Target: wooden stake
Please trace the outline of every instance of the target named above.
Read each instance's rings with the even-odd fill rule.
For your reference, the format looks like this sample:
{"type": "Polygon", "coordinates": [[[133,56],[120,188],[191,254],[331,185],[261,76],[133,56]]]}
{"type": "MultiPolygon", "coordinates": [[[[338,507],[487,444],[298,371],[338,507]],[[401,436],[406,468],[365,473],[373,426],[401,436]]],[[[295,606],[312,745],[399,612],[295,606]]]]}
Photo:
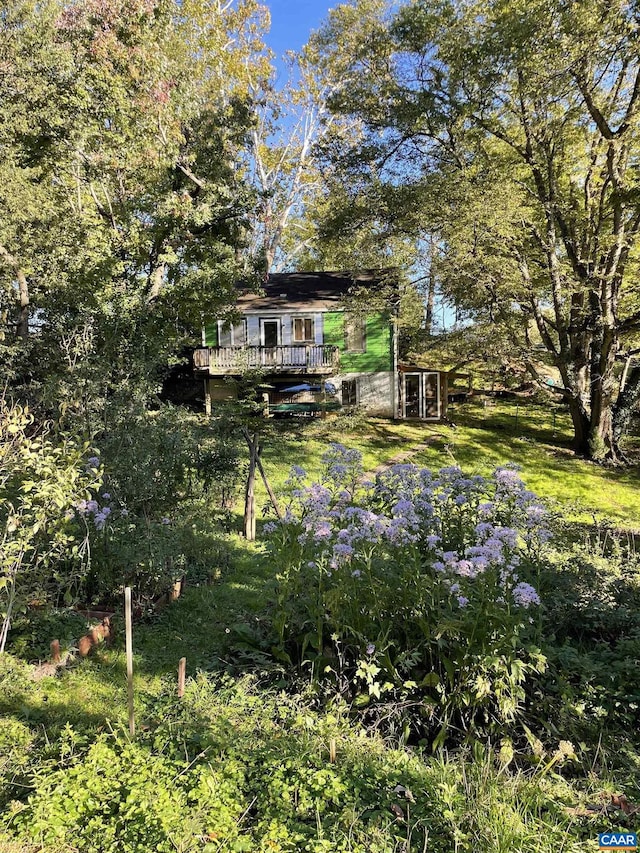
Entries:
{"type": "Polygon", "coordinates": [[[329,743],[329,757],[330,763],[335,764],[337,755],[337,750],[336,739],[332,738],[329,743]]]}
{"type": "Polygon", "coordinates": [[[266,489],[271,501],[277,517],[280,521],[284,517],[272,488],[264,470],[260,456],[256,456],[256,462],[257,466],[263,480],[266,489]]]}
{"type": "Polygon", "coordinates": [[[253,442],[247,429],[243,426],[243,433],[251,455],[251,458],[255,460],[255,464],[261,476],[270,499],[274,508],[276,515],[280,521],[284,518],[275,495],[264,470],[260,456],[260,449],[257,443],[257,433],[253,442]]]}
{"type": "Polygon", "coordinates": [[[183,698],[184,694],[185,686],[186,664],[186,657],[182,657],[179,662],[178,669],[178,688],[177,693],[179,699],[183,698]]]}
{"type": "Polygon", "coordinates": [[[52,641],[50,645],[51,653],[51,661],[56,664],[61,662],[61,656],[60,641],[56,639],[52,641]]]}
{"type": "Polygon", "coordinates": [[[128,698],[129,730],[132,738],[135,734],[134,709],[133,676],[133,655],[132,632],[132,620],[131,587],[125,587],[125,616],[126,650],[127,680],[128,698]]]}
{"type": "Polygon", "coordinates": [[[247,541],[254,541],[256,529],[255,506],[255,484],[256,458],[258,454],[258,432],[255,433],[252,439],[245,427],[243,430],[249,450],[249,467],[245,493],[244,534],[247,541]]]}

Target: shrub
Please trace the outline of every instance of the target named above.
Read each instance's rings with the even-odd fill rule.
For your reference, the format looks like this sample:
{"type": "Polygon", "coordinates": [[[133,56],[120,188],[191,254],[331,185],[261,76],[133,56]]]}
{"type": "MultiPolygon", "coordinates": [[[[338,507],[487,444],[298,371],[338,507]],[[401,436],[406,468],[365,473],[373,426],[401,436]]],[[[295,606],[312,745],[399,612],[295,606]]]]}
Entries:
{"type": "Polygon", "coordinates": [[[17,817],[19,825],[28,814],[27,836],[41,839],[46,845],[73,840],[78,849],[92,853],[104,850],[143,853],[153,850],[163,853],[173,853],[178,841],[183,845],[180,849],[195,849],[197,841],[218,838],[222,833],[231,843],[237,835],[238,822],[242,812],[242,801],[237,792],[242,776],[240,766],[227,764],[221,773],[210,765],[198,764],[187,773],[185,763],[154,752],[146,746],[129,742],[119,735],[99,735],[88,749],[59,769],[47,772],[37,779],[37,793],[32,799],[28,810],[17,817]]]}
{"type": "Polygon", "coordinates": [[[87,568],[86,535],[73,522],[75,505],[88,496],[89,490],[100,485],[100,471],[86,460],[88,447],[63,436],[56,444],[47,434],[46,424],[36,433],[33,418],[27,410],[17,406],[9,406],[4,399],[0,399],[0,618],[3,624],[0,633],[0,653],[4,650],[11,622],[17,613],[25,612],[27,605],[69,604],[74,600],[87,568]]]}
{"type": "Polygon", "coordinates": [[[91,568],[84,587],[85,601],[107,604],[127,585],[134,587],[140,607],[164,593],[175,580],[186,574],[197,580],[206,580],[219,566],[219,560],[225,558],[220,533],[228,520],[231,500],[241,472],[238,462],[238,441],[219,425],[214,429],[200,418],[167,405],[153,412],[114,407],[112,429],[102,440],[101,466],[104,473],[104,488],[76,506],[79,523],[86,525],[91,541],[91,568]]]}
{"type": "Polygon", "coordinates": [[[428,850],[434,853],[519,850],[523,853],[553,853],[561,848],[572,853],[586,848],[564,807],[581,801],[579,794],[551,772],[561,759],[560,753],[528,772],[511,774],[502,756],[489,749],[473,758],[469,753],[425,760],[410,750],[389,748],[381,738],[354,726],[339,704],[328,713],[312,713],[304,700],[262,689],[253,679],[208,678],[202,675],[188,684],[181,703],[167,694],[147,698],[147,727],[133,742],[121,731],[100,734],[90,741],[68,727],[58,744],[57,755],[31,778],[32,790],[26,802],[18,803],[4,815],[4,827],[27,849],[36,840],[46,850],[71,848],[79,853],[140,853],[150,851],[249,851],[253,853],[399,853],[403,850],[428,850]]]}
{"type": "Polygon", "coordinates": [[[622,736],[637,736],[637,719],[640,706],[640,559],[633,550],[614,537],[604,548],[596,544],[574,544],[551,552],[540,576],[541,589],[547,603],[543,620],[543,648],[549,662],[548,671],[537,681],[532,710],[540,725],[555,734],[559,730],[578,742],[583,739],[595,743],[604,735],[621,742],[622,736]]]}
{"type": "Polygon", "coordinates": [[[487,732],[513,722],[524,698],[523,684],[528,674],[544,668],[544,658],[530,640],[538,594],[530,582],[539,569],[542,549],[548,537],[546,510],[524,486],[513,468],[499,468],[491,478],[467,477],[457,468],[445,468],[436,474],[412,465],[395,465],[377,476],[374,483],[363,483],[359,453],[334,444],[325,455],[323,481],[305,486],[303,470],[293,469],[290,481],[291,500],[283,522],[268,525],[273,558],[278,570],[279,589],[274,621],[278,636],[277,653],[310,670],[315,683],[330,683],[354,699],[358,707],[383,702],[386,716],[399,708],[405,724],[408,710],[416,729],[435,736],[434,745],[439,746],[457,730],[457,737],[487,732]]]}
{"type": "Polygon", "coordinates": [[[15,792],[14,785],[16,780],[24,776],[29,767],[31,751],[34,739],[33,735],[26,725],[12,717],[0,717],[0,806],[4,804],[15,792]]]}

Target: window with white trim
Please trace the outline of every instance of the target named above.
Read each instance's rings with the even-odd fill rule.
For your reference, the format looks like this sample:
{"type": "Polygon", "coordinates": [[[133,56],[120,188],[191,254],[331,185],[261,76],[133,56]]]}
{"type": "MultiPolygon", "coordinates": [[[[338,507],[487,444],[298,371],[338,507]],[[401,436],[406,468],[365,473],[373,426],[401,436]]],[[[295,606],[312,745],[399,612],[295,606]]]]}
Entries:
{"type": "Polygon", "coordinates": [[[314,332],[314,321],[312,317],[295,317],[293,320],[293,341],[296,343],[312,343],[315,341],[314,332]]]}
{"type": "Polygon", "coordinates": [[[240,323],[233,325],[226,321],[218,320],[218,344],[220,347],[241,346],[245,346],[247,341],[247,331],[246,320],[241,320],[240,323]]]}

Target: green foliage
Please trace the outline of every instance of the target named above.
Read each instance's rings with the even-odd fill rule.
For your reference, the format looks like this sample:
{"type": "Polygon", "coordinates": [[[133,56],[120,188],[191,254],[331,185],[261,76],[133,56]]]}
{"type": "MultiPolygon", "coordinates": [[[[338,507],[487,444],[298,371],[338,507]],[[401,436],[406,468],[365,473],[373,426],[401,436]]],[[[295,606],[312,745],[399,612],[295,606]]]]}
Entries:
{"type": "Polygon", "coordinates": [[[266,13],[251,0],[223,6],[204,0],[159,4],[138,0],[77,2],[19,0],[6,6],[0,19],[0,52],[4,58],[0,86],[0,146],[3,152],[0,179],[0,384],[7,382],[35,411],[51,413],[72,430],[89,437],[118,425],[115,407],[152,409],[169,363],[186,343],[195,343],[203,313],[216,315],[233,300],[239,275],[251,276],[251,261],[244,256],[246,214],[253,200],[240,163],[252,117],[249,83],[265,60],[261,38],[266,13]]]}
{"type": "Polygon", "coordinates": [[[544,649],[550,668],[539,681],[532,713],[538,723],[575,740],[593,742],[599,737],[614,738],[621,743],[633,731],[640,707],[640,674],[636,663],[640,656],[640,560],[634,550],[614,533],[599,543],[588,545],[570,545],[556,552],[540,578],[542,589],[547,591],[547,605],[543,623],[544,649]]]}
{"type": "Polygon", "coordinates": [[[493,479],[466,478],[458,468],[443,469],[437,474],[409,465],[397,465],[378,475],[374,486],[362,487],[358,453],[333,444],[324,456],[325,472],[322,482],[303,487],[299,471],[292,469],[292,500],[284,523],[272,526],[272,554],[279,573],[278,597],[274,617],[278,640],[277,654],[309,670],[314,681],[330,685],[352,698],[359,709],[373,704],[373,716],[382,714],[406,738],[411,734],[434,739],[435,748],[460,737],[477,737],[496,730],[504,731],[518,716],[525,695],[523,684],[532,673],[544,670],[545,658],[534,645],[529,604],[540,604],[536,591],[522,579],[534,577],[540,563],[546,514],[510,468],[497,471],[493,479]]]}
{"type": "Polygon", "coordinates": [[[0,717],[0,806],[17,793],[15,783],[19,780],[24,778],[30,769],[31,753],[34,740],[34,734],[24,723],[12,717],[0,717]]]}
{"type": "Polygon", "coordinates": [[[10,625],[15,613],[24,612],[27,604],[70,603],[76,596],[87,566],[86,538],[73,526],[74,506],[99,484],[100,476],[97,468],[87,464],[88,448],[66,438],[54,443],[45,433],[35,431],[34,419],[27,409],[9,405],[3,397],[0,401],[0,594],[2,625],[0,636],[0,652],[4,651],[10,625]]]}
{"type": "MultiPolygon", "coordinates": [[[[372,558],[372,575],[388,583],[377,588],[378,607],[359,579],[339,568],[323,591],[338,590],[345,617],[363,632],[349,645],[326,636],[327,662],[369,705],[356,714],[341,700],[321,708],[317,691],[291,695],[299,683],[289,663],[270,660],[270,620],[277,595],[273,557],[263,546],[220,534],[210,522],[219,498],[209,501],[199,473],[183,479],[174,460],[166,460],[168,476],[177,488],[175,512],[150,462],[142,465],[139,492],[134,477],[119,473],[133,504],[137,495],[156,495],[173,522],[157,530],[169,548],[216,583],[191,589],[158,617],[137,623],[134,630],[136,739],[125,735],[127,711],[122,638],[54,677],[7,654],[0,657],[0,849],[8,853],[175,850],[341,853],[391,853],[427,849],[440,853],[545,853],[594,851],[603,816],[580,816],[581,808],[622,790],[633,803],[639,801],[636,715],[638,639],[638,569],[631,533],[618,542],[611,528],[601,527],[599,539],[588,548],[574,544],[597,531],[568,522],[540,559],[519,543],[522,577],[535,573],[543,608],[529,608],[516,638],[528,644],[533,632],[548,661],[545,673],[527,673],[518,727],[485,724],[482,711],[473,721],[476,736],[492,727],[489,739],[470,738],[468,748],[434,756],[419,747],[403,748],[406,707],[415,697],[438,712],[436,687],[404,685],[420,665],[411,659],[416,606],[429,605],[429,586],[423,583],[404,592],[390,582],[427,576],[429,545],[417,546],[412,559],[385,562],[382,548],[372,558]],[[367,655],[372,615],[383,617],[399,639],[387,652],[401,679],[386,693],[384,643],[394,635],[376,636],[377,648],[367,655]],[[186,654],[189,678],[184,700],[175,699],[175,667],[186,654]],[[223,668],[233,676],[194,673],[223,668]],[[400,606],[403,618],[388,618],[400,606]]],[[[583,488],[587,505],[596,507],[603,491],[628,525],[636,518],[633,471],[610,471],[553,455],[551,417],[520,408],[519,435],[515,432],[513,409],[501,403],[491,412],[470,411],[457,428],[341,418],[273,431],[263,460],[275,482],[282,484],[290,459],[304,460],[317,479],[328,473],[320,459],[329,441],[351,428],[369,469],[420,443],[420,459],[437,467],[450,444],[467,466],[484,473],[516,452],[548,494],[571,496],[583,488]]],[[[464,665],[463,637],[475,644],[472,625],[477,614],[477,643],[493,628],[508,657],[511,618],[490,601],[466,593],[470,604],[460,609],[450,595],[429,611],[442,630],[438,652],[458,647],[464,665]]],[[[75,639],[82,626],[77,616],[43,612],[30,622],[17,621],[11,649],[39,658],[51,637],[75,639]]],[[[94,527],[95,512],[85,515],[96,548],[120,506],[116,488],[118,442],[113,442],[100,470],[113,479],[95,493],[102,508],[105,489],[110,489],[112,510],[101,532],[94,527]]],[[[446,539],[458,548],[471,534],[473,505],[455,510],[454,494],[439,513],[446,522],[446,539]]],[[[293,620],[304,620],[311,583],[285,603],[293,620]]],[[[142,460],[163,446],[155,421],[143,443],[142,460]]],[[[306,548],[317,564],[323,544],[294,540],[287,559],[306,548]]],[[[311,634],[306,655],[321,664],[313,636],[318,625],[304,624],[301,633],[311,634]]],[[[608,808],[606,820],[633,830],[633,818],[608,808]]],[[[157,414],[169,433],[182,427],[176,411],[157,414]]],[[[189,457],[192,438],[187,425],[176,455],[189,457]]],[[[135,522],[154,512],[154,499],[139,502],[135,522]]],[[[325,620],[343,618],[328,596],[329,611],[316,610],[325,620]]],[[[359,479],[358,465],[347,465],[350,480],[359,479]]],[[[378,503],[372,510],[379,517],[389,510],[378,503]]],[[[126,531],[116,533],[124,555],[126,531]]],[[[135,465],[135,450],[128,450],[127,465],[135,465]]],[[[462,684],[454,702],[470,694],[462,684]]],[[[417,713],[423,731],[431,724],[417,713]]]]}
{"type": "Polygon", "coordinates": [[[146,730],[133,742],[118,729],[88,738],[67,726],[43,766],[30,775],[31,794],[13,803],[4,823],[10,837],[27,845],[37,840],[48,847],[71,845],[80,853],[96,853],[108,848],[120,853],[183,850],[334,853],[386,853],[426,845],[436,853],[447,853],[455,847],[461,851],[553,853],[561,842],[568,851],[579,850],[581,835],[562,808],[582,797],[555,774],[567,754],[566,744],[531,772],[509,772],[505,752],[425,760],[405,750],[386,747],[379,737],[354,728],[340,706],[325,714],[310,711],[305,700],[267,691],[252,680],[211,679],[202,675],[189,683],[182,703],[163,692],[148,699],[145,708],[146,730]]]}
{"type": "Polygon", "coordinates": [[[202,418],[165,403],[150,411],[120,398],[107,407],[111,427],[101,438],[101,462],[104,473],[104,493],[96,495],[98,505],[85,515],[91,546],[91,567],[82,590],[86,601],[105,603],[117,596],[125,585],[133,586],[142,605],[165,592],[171,583],[186,574],[190,580],[206,580],[218,565],[222,551],[220,527],[228,524],[230,511],[242,471],[239,461],[239,444],[229,431],[202,418]]]}
{"type": "Polygon", "coordinates": [[[339,214],[364,231],[372,209],[384,221],[379,231],[413,235],[415,242],[431,239],[436,247],[429,269],[447,298],[483,324],[499,325],[510,345],[508,356],[543,385],[545,376],[536,364],[543,356],[558,369],[572,413],[577,449],[589,457],[617,459],[619,440],[629,428],[629,414],[640,398],[636,371],[632,382],[620,383],[619,349],[635,356],[640,325],[637,278],[640,220],[638,216],[638,179],[633,159],[640,132],[637,104],[638,59],[632,7],[593,0],[578,5],[561,2],[509,3],[487,0],[468,3],[449,0],[431,5],[418,0],[395,5],[359,0],[332,10],[324,27],[312,37],[311,50],[321,72],[335,83],[329,105],[335,115],[335,130],[326,146],[329,159],[343,171],[337,198],[334,238],[345,230],[339,214]]]}
{"type": "Polygon", "coordinates": [[[73,646],[87,631],[87,619],[74,610],[69,609],[27,608],[26,612],[19,615],[13,620],[10,645],[11,653],[29,661],[46,660],[51,654],[50,644],[52,639],[58,639],[63,651],[73,646]]]}
{"type": "Polygon", "coordinates": [[[70,730],[61,743],[60,770],[43,774],[36,782],[37,790],[27,810],[18,815],[18,826],[28,820],[25,835],[38,838],[50,844],[72,840],[80,850],[96,853],[106,848],[124,853],[144,853],[151,849],[166,853],[179,849],[202,849],[202,839],[213,841],[222,835],[233,845],[242,813],[242,800],[237,794],[242,778],[241,764],[225,762],[223,773],[204,763],[188,766],[184,761],[127,741],[123,735],[100,736],[85,750],[77,747],[82,741],[70,730]],[[65,756],[67,748],[72,748],[74,754],[65,756]]]}

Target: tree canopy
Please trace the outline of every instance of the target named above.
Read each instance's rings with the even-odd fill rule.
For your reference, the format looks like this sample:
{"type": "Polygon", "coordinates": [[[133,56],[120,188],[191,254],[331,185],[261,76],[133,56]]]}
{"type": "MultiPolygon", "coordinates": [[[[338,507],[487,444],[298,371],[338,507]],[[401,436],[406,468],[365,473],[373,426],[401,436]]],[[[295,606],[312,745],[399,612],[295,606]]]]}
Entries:
{"type": "Polygon", "coordinates": [[[640,366],[633,361],[640,322],[637,261],[640,226],[640,197],[638,193],[640,80],[637,9],[634,4],[591,1],[578,5],[552,0],[532,2],[410,2],[393,14],[379,4],[364,0],[336,9],[315,41],[320,63],[336,68],[344,81],[331,102],[333,110],[360,121],[358,138],[336,141],[335,154],[354,177],[353,188],[364,199],[386,194],[392,225],[420,237],[431,233],[438,247],[436,264],[441,287],[471,315],[503,324],[528,370],[536,377],[535,352],[542,348],[562,377],[564,395],[572,414],[578,450],[590,456],[615,459],[640,392],[640,366]],[[366,20],[362,28],[353,27],[354,16],[366,20]]]}
{"type": "Polygon", "coordinates": [[[266,12],[251,0],[231,6],[212,0],[93,0],[81,3],[19,1],[3,4],[0,23],[0,270],[5,372],[67,378],[56,386],[57,398],[79,409],[83,404],[77,393],[81,373],[105,385],[149,370],[149,356],[198,329],[203,315],[228,302],[238,276],[248,268],[240,250],[246,242],[246,218],[254,197],[239,165],[253,116],[247,70],[267,62],[261,37],[266,12]],[[38,332],[29,337],[29,322],[38,332]]]}

